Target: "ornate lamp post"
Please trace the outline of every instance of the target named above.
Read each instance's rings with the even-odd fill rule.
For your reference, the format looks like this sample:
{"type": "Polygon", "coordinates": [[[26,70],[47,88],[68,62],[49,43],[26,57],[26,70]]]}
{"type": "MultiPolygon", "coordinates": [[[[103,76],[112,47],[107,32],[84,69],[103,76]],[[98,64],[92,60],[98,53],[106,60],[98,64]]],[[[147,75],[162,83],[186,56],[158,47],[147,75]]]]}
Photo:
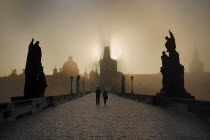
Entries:
{"type": "Polygon", "coordinates": [[[83,82],[84,94],[85,92],[85,79],[83,77],[83,82]]]}
{"type": "Polygon", "coordinates": [[[73,93],[72,88],[73,78],[72,74],[70,78],[71,82],[71,93],[73,93]]]}
{"type": "Polygon", "coordinates": [[[133,80],[134,78],[132,74],[130,78],[131,78],[131,93],[133,93],[133,80]]]}

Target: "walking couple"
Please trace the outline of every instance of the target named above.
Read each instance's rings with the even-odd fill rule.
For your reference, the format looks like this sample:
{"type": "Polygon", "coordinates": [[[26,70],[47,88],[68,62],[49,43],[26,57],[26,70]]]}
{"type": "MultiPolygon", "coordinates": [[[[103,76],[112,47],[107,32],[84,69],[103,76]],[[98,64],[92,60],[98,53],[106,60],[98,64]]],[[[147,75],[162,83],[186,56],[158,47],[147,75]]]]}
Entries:
{"type": "MultiPolygon", "coordinates": [[[[100,103],[100,96],[101,92],[100,87],[97,87],[96,92],[95,90],[96,96],[96,105],[98,105],[99,107],[100,103]]],[[[106,90],[105,89],[103,93],[104,105],[106,105],[106,101],[108,98],[108,94],[106,90]]]]}

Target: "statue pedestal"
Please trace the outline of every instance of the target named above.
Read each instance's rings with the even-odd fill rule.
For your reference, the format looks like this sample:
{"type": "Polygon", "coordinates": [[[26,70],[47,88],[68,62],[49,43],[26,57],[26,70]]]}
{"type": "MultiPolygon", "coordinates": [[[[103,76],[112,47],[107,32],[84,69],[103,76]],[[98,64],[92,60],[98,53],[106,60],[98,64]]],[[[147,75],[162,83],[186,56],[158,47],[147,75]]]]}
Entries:
{"type": "Polygon", "coordinates": [[[161,91],[155,95],[165,97],[177,98],[181,98],[190,99],[195,99],[195,96],[191,96],[191,94],[186,92],[179,93],[172,95],[169,93],[168,94],[162,91],[161,91]]]}

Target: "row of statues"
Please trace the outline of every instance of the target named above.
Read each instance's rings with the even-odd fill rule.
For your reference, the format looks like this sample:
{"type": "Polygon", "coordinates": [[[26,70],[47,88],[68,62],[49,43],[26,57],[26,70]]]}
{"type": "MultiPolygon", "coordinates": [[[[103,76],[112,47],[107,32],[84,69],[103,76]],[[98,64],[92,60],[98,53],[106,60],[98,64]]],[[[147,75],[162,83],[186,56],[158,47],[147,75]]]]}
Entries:
{"type": "MultiPolygon", "coordinates": [[[[80,89],[80,76],[79,74],[76,78],[76,93],[80,93],[81,92],[80,89]]],[[[83,84],[84,84],[84,77],[83,79],[83,84]]],[[[72,76],[72,78],[73,78],[73,77],[72,76]]],[[[72,84],[72,83],[71,82],[71,84],[72,84]]],[[[83,85],[83,86],[84,86],[84,85],[83,85]]]]}
{"type": "MultiPolygon", "coordinates": [[[[159,93],[156,94],[159,96],[173,97],[184,98],[195,98],[189,94],[184,87],[184,66],[180,64],[179,54],[176,50],[176,45],[175,38],[171,31],[169,30],[170,37],[165,37],[166,41],[165,46],[167,51],[163,51],[161,56],[162,62],[162,66],[160,72],[161,72],[163,77],[162,80],[162,84],[163,86],[159,93]]],[[[42,54],[41,51],[41,47],[39,46],[39,42],[38,40],[35,44],[33,38],[29,46],[27,60],[25,70],[25,78],[24,97],[27,98],[43,97],[47,85],[44,72],[43,71],[43,67],[41,61],[42,54]]],[[[125,93],[125,79],[124,75],[122,75],[121,86],[121,93],[125,93]]],[[[79,83],[80,79],[80,75],[78,75],[76,79],[76,92],[80,92],[80,88],[79,90],[80,85],[79,83]]]]}

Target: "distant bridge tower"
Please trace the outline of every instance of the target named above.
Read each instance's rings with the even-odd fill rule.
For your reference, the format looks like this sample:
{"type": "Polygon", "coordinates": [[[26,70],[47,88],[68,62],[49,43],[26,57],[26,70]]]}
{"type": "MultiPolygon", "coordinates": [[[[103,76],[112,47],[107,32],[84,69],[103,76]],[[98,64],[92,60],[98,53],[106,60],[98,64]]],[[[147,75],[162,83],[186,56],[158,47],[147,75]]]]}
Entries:
{"type": "Polygon", "coordinates": [[[111,56],[110,51],[110,47],[108,46],[107,45],[104,49],[103,59],[100,60],[100,85],[102,89],[111,90],[115,90],[119,87],[120,83],[120,76],[121,74],[117,72],[117,60],[112,59],[111,56]]]}
{"type": "Polygon", "coordinates": [[[195,47],[194,49],[192,62],[190,64],[190,70],[189,68],[190,72],[194,72],[199,73],[204,72],[204,64],[201,60],[200,62],[199,53],[199,52],[197,48],[195,47]]]}

